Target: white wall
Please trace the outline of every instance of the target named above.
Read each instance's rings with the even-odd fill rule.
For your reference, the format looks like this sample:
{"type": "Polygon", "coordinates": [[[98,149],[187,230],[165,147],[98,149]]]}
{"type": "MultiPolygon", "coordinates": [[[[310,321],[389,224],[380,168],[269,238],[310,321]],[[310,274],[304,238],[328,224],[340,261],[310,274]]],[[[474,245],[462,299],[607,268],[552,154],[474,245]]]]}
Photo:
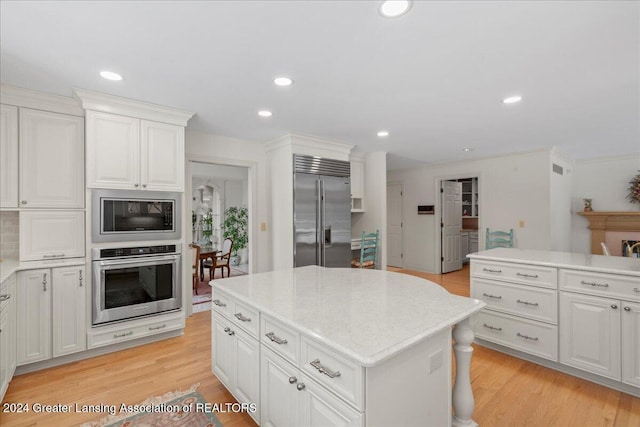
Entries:
{"type": "Polygon", "coordinates": [[[265,152],[263,144],[189,130],[186,130],[186,156],[187,160],[210,163],[249,167],[249,192],[247,199],[251,209],[249,221],[249,241],[252,257],[251,268],[254,273],[272,270],[270,219],[270,191],[267,165],[265,152]],[[260,231],[260,223],[266,223],[266,231],[260,231]]]}
{"type": "Polygon", "coordinates": [[[553,148],[550,154],[550,165],[549,169],[550,181],[550,212],[551,242],[550,249],[556,251],[562,251],[567,252],[571,251],[571,199],[573,162],[567,155],[553,148]],[[563,170],[562,176],[553,171],[553,164],[561,166],[563,170]]]}
{"type": "Polygon", "coordinates": [[[590,253],[590,232],[588,228],[588,220],[575,214],[575,212],[583,210],[583,198],[592,198],[592,210],[597,211],[640,211],[640,204],[632,204],[626,199],[629,182],[640,172],[640,154],[628,155],[630,156],[579,160],[575,162],[573,174],[573,186],[571,196],[572,223],[571,230],[571,252],[590,253]]]}
{"type": "Polygon", "coordinates": [[[484,248],[484,231],[486,227],[505,230],[514,228],[515,247],[533,249],[551,249],[550,205],[549,186],[550,150],[545,150],[495,158],[453,163],[404,171],[388,172],[387,182],[401,183],[403,187],[403,251],[405,268],[434,272],[440,272],[440,250],[438,238],[440,215],[439,181],[445,179],[463,178],[477,176],[479,188],[479,249],[484,248]],[[436,205],[436,215],[417,215],[417,205],[432,205],[436,205]],[[524,228],[519,228],[519,221],[524,221],[524,228]]]}

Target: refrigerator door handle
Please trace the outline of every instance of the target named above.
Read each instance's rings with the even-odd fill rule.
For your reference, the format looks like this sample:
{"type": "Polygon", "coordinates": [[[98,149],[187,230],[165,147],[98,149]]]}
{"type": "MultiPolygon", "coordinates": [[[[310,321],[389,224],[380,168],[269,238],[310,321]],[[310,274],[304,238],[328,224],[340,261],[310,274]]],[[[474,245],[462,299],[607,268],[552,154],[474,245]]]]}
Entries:
{"type": "Polygon", "coordinates": [[[322,228],[323,224],[322,209],[322,197],[321,199],[322,191],[321,186],[322,182],[318,180],[315,181],[316,191],[316,265],[323,265],[322,252],[323,247],[322,242],[322,228]]]}
{"type": "MultiPolygon", "coordinates": [[[[326,231],[326,223],[325,225],[326,217],[326,203],[325,194],[324,181],[321,180],[320,183],[321,186],[322,220],[321,228],[322,232],[322,238],[321,242],[322,248],[322,261],[321,265],[325,267],[326,259],[326,247],[327,243],[326,238],[327,238],[326,231]]],[[[330,239],[330,234],[329,237],[330,239]]]]}

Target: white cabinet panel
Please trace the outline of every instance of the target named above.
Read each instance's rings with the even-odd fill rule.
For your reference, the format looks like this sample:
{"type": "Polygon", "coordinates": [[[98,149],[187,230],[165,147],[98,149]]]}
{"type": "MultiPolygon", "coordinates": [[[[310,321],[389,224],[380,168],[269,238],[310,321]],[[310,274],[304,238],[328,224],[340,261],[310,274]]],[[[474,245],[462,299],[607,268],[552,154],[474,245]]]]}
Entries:
{"type": "Polygon", "coordinates": [[[640,386],[640,304],[624,302],[622,304],[623,311],[621,312],[622,322],[622,382],[632,385],[640,386]]]}
{"type": "Polygon", "coordinates": [[[233,344],[234,338],[229,334],[231,323],[219,316],[215,315],[212,318],[212,339],[213,343],[212,358],[212,368],[213,372],[228,389],[231,389],[233,370],[235,363],[234,346],[233,344]]]}
{"type": "Polygon", "coordinates": [[[14,273],[0,285],[0,401],[2,401],[5,393],[12,378],[16,367],[16,338],[16,302],[17,298],[16,293],[16,276],[14,273]]]}
{"type": "Polygon", "coordinates": [[[140,119],[92,111],[87,111],[86,115],[87,135],[87,186],[91,188],[135,189],[140,187],[140,119]]]}
{"type": "Polygon", "coordinates": [[[34,260],[84,257],[85,253],[84,246],[85,242],[84,211],[20,211],[20,261],[34,260]]]}
{"type": "Polygon", "coordinates": [[[364,425],[364,415],[353,409],[337,398],[326,391],[303,374],[302,380],[305,387],[301,393],[300,426],[352,427],[364,425]]]}
{"type": "Polygon", "coordinates": [[[84,208],[84,125],[83,118],[61,114],[21,108],[19,121],[20,143],[20,165],[19,170],[20,206],[28,208],[84,208]]]}
{"type": "Polygon", "coordinates": [[[360,198],[360,199],[364,197],[364,163],[356,161],[351,161],[350,164],[351,198],[360,198]]]}
{"type": "Polygon", "coordinates": [[[16,106],[1,105],[0,118],[0,207],[5,208],[14,208],[18,207],[18,110],[16,106]]]}
{"type": "Polygon", "coordinates": [[[83,266],[74,267],[56,268],[52,270],[53,290],[53,315],[52,319],[53,357],[85,350],[86,344],[86,272],[83,266]]]}
{"type": "Polygon", "coordinates": [[[162,191],[184,191],[184,128],[180,126],[143,120],[140,122],[141,136],[141,181],[143,189],[162,191]]]}
{"type": "Polygon", "coordinates": [[[51,299],[52,285],[50,268],[18,272],[17,297],[17,364],[20,365],[45,360],[51,357],[51,299]]]}
{"type": "Polygon", "coordinates": [[[261,426],[276,427],[295,427],[300,425],[298,421],[300,417],[299,390],[298,380],[300,375],[299,370],[293,367],[269,350],[263,347],[260,370],[261,380],[261,391],[260,395],[261,403],[261,426]]]}
{"type": "Polygon", "coordinates": [[[572,366],[607,377],[620,380],[620,316],[621,310],[620,301],[596,297],[560,292],[560,362],[572,366]]]}

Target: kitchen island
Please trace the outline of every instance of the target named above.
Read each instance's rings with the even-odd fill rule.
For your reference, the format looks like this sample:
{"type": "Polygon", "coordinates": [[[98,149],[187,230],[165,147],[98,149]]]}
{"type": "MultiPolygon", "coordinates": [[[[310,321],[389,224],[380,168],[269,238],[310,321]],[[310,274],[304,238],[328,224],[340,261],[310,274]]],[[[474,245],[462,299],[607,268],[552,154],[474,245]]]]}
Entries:
{"type": "Polygon", "coordinates": [[[331,269],[315,266],[292,269],[237,277],[210,282],[213,288],[212,333],[212,370],[241,404],[255,404],[251,414],[260,425],[350,425],[354,426],[413,425],[475,425],[471,419],[474,405],[469,376],[473,336],[468,317],[482,309],[484,302],[450,294],[437,284],[413,276],[377,270],[355,269],[331,269]],[[451,336],[455,324],[456,380],[451,394],[451,336]]]}

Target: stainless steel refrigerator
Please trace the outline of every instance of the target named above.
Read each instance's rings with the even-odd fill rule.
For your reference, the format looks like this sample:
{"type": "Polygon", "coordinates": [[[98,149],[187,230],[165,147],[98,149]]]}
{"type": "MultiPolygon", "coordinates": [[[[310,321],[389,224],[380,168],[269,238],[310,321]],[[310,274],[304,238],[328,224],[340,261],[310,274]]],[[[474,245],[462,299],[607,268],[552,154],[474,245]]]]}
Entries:
{"type": "Polygon", "coordinates": [[[350,167],[349,162],[310,156],[294,155],[294,266],[319,265],[329,267],[350,267],[351,255],[351,214],[350,167]]]}

